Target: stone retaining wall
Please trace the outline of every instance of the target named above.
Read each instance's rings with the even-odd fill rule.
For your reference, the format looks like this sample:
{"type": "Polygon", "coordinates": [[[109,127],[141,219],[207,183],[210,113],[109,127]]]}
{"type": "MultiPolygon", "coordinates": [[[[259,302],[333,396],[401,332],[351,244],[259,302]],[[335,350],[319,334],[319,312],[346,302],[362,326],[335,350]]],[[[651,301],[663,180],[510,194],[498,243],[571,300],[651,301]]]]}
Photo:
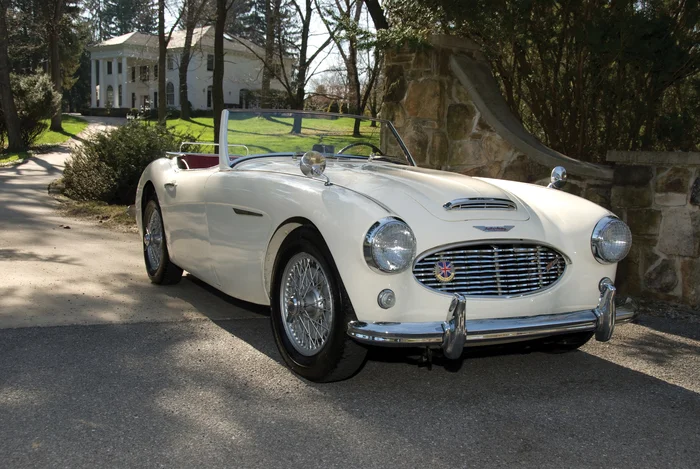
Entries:
{"type": "Polygon", "coordinates": [[[488,63],[476,45],[468,40],[446,36],[434,36],[429,47],[417,50],[403,49],[386,53],[386,85],[381,117],[391,120],[404,138],[409,149],[420,166],[452,171],[473,176],[500,178],[547,185],[552,167],[562,165],[568,170],[569,182],[564,190],[587,198],[609,208],[612,171],[605,167],[581,162],[562,155],[544,146],[528,133],[507,106],[490,71],[488,63]]]}
{"type": "Polygon", "coordinates": [[[609,152],[607,156],[608,161],[616,164],[611,198],[612,210],[629,224],[633,234],[633,247],[627,259],[621,263],[618,272],[618,285],[628,293],[681,302],[694,306],[700,306],[700,153],[657,152],[609,152]]]}

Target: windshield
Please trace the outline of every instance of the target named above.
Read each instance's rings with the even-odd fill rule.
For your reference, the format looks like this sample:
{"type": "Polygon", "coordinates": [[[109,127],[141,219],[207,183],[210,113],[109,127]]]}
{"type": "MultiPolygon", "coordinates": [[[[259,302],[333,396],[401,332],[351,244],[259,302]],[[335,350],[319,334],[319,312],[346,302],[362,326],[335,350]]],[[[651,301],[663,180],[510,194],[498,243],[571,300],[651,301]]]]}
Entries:
{"type": "Polygon", "coordinates": [[[227,141],[229,158],[233,160],[240,157],[279,154],[297,155],[313,150],[323,153],[328,158],[342,158],[364,160],[371,158],[375,160],[395,162],[401,164],[413,164],[390,123],[380,120],[360,117],[323,113],[295,111],[244,111],[230,110],[229,115],[227,141]]]}

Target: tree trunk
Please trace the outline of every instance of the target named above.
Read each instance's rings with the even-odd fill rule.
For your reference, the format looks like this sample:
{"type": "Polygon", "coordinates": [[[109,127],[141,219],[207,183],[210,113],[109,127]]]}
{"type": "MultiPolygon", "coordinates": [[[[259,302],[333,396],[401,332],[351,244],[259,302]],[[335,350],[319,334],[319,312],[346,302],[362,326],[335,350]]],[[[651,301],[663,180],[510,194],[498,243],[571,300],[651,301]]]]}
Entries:
{"type": "MultiPolygon", "coordinates": [[[[60,43],[60,24],[62,17],[65,4],[65,0],[53,0],[53,7],[52,16],[48,24],[49,54],[50,72],[55,91],[62,96],[63,92],[62,76],[59,49],[60,43]]],[[[62,102],[58,108],[57,112],[51,119],[50,130],[59,132],[63,131],[62,124],[62,102]]]]}
{"type": "Polygon", "coordinates": [[[273,74],[270,68],[274,66],[275,60],[274,56],[275,48],[275,33],[281,5],[281,0],[267,0],[265,13],[266,23],[265,57],[262,76],[261,93],[261,107],[264,109],[272,107],[271,90],[271,82],[273,74]]]}
{"type": "Polygon", "coordinates": [[[216,0],[216,19],[215,24],[214,53],[214,65],[212,91],[213,108],[214,118],[214,131],[215,141],[219,142],[219,133],[221,118],[221,114],[224,108],[223,80],[224,72],[224,31],[226,22],[227,6],[227,0],[216,0]]]}
{"type": "Polygon", "coordinates": [[[192,30],[187,30],[186,35],[185,42],[181,56],[178,73],[179,73],[179,95],[181,107],[181,119],[188,120],[191,118],[191,112],[188,94],[187,74],[191,56],[192,30]]]}
{"type": "Polygon", "coordinates": [[[8,140],[8,151],[13,152],[24,150],[24,144],[21,138],[19,120],[10,84],[10,67],[8,53],[8,34],[6,20],[6,16],[9,0],[0,0],[0,105],[1,105],[6,127],[8,140]]]}
{"type": "MultiPolygon", "coordinates": [[[[308,69],[307,56],[308,42],[310,31],[310,24],[312,7],[311,0],[306,0],[306,15],[303,19],[301,37],[301,44],[297,77],[297,84],[296,91],[293,97],[291,104],[292,109],[303,110],[304,106],[305,92],[306,77],[308,69]]],[[[294,121],[291,133],[296,134],[301,133],[301,118],[294,121]]]]}
{"type": "Polygon", "coordinates": [[[165,123],[167,115],[166,104],[166,64],[167,44],[165,36],[165,0],[158,0],[158,28],[159,48],[158,71],[158,119],[159,123],[165,123]]]}
{"type": "Polygon", "coordinates": [[[377,30],[389,28],[389,24],[386,17],[383,9],[378,0],[365,0],[366,5],[370,16],[371,17],[375,27],[377,30]]]}

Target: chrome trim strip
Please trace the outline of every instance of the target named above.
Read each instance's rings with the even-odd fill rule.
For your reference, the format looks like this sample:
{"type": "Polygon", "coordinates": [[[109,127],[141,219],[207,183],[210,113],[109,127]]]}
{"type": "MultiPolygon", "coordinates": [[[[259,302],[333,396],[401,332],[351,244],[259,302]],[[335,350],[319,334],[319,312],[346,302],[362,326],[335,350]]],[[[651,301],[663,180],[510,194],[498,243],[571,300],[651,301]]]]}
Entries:
{"type": "Polygon", "coordinates": [[[258,212],[241,209],[233,207],[234,212],[238,215],[243,215],[259,217],[263,217],[263,214],[258,212]]]}
{"type": "Polygon", "coordinates": [[[457,209],[462,210],[466,209],[479,210],[507,210],[512,211],[517,210],[517,205],[512,201],[508,199],[480,197],[474,197],[472,198],[461,198],[455,199],[444,204],[443,206],[447,211],[457,209]]]}

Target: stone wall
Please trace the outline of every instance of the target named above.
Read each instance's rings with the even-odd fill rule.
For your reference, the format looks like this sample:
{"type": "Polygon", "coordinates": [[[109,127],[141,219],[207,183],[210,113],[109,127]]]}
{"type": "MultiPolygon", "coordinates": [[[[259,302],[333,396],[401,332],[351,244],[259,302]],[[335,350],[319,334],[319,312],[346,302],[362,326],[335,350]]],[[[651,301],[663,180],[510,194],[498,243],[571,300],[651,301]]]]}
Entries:
{"type": "Polygon", "coordinates": [[[629,256],[618,268],[618,284],[629,293],[685,303],[694,306],[700,306],[700,153],[609,152],[607,156],[608,161],[616,164],[611,198],[612,210],[629,224],[633,234],[633,246],[629,256]]]}
{"type": "Polygon", "coordinates": [[[490,71],[488,63],[476,45],[468,40],[446,36],[434,36],[430,45],[417,50],[405,49],[387,52],[385,97],[380,116],[394,122],[419,166],[458,172],[466,175],[509,179],[525,182],[547,184],[552,167],[562,165],[568,170],[569,182],[564,190],[587,198],[606,207],[610,207],[610,189],[613,172],[608,168],[581,162],[562,155],[544,146],[525,130],[507,106],[490,71]]]}

